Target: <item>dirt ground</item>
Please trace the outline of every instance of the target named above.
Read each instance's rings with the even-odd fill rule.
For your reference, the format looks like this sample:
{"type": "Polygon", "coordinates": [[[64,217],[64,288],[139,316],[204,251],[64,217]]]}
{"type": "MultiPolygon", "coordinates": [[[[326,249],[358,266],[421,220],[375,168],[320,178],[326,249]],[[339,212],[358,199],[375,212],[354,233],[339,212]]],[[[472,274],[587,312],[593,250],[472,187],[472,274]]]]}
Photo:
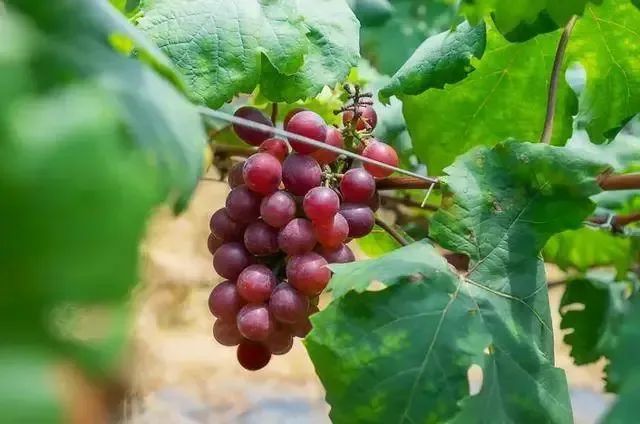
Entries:
{"type": "MultiPolygon", "coordinates": [[[[143,423],[327,423],[327,407],[323,400],[323,390],[301,343],[297,341],[292,351],[285,356],[275,356],[267,368],[255,373],[245,371],[235,362],[235,349],[216,345],[211,336],[212,319],[206,305],[208,292],[221,279],[214,274],[206,244],[209,215],[222,205],[227,192],[226,184],[203,180],[186,214],[176,218],[166,210],[159,211],[152,223],[143,251],[144,260],[143,285],[135,297],[137,315],[135,323],[134,344],[135,353],[130,375],[131,398],[127,401],[126,422],[143,423]]],[[[608,399],[597,394],[601,391],[602,364],[578,368],[573,365],[567,349],[561,342],[561,331],[556,327],[556,364],[566,369],[571,386],[577,423],[592,423],[606,406],[608,399]]],[[[557,311],[562,289],[553,289],[551,293],[552,310],[557,311]]],[[[559,321],[556,312],[554,323],[559,321]]]]}

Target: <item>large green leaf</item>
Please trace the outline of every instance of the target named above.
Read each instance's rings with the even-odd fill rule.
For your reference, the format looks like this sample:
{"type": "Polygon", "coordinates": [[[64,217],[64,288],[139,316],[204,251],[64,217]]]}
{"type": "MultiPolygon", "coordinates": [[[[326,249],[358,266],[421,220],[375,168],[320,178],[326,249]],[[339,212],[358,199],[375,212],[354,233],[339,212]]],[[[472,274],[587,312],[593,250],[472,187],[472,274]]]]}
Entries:
{"type": "Polygon", "coordinates": [[[638,364],[638,355],[640,355],[640,299],[636,297],[629,314],[622,327],[617,348],[611,357],[611,364],[609,368],[609,378],[620,386],[619,396],[617,400],[603,422],[607,424],[627,424],[635,421],[637,416],[637,407],[640,401],[640,368],[638,364]]]}
{"type": "Polygon", "coordinates": [[[620,274],[624,274],[634,261],[631,255],[632,242],[630,238],[615,235],[605,229],[590,228],[587,227],[575,230],[570,230],[554,235],[547,243],[543,251],[545,262],[554,263],[564,270],[569,270],[573,269],[584,272],[593,267],[614,266],[620,274]]]}
{"type": "Polygon", "coordinates": [[[477,21],[486,16],[491,15],[498,29],[511,41],[524,41],[542,33],[550,32],[565,25],[573,15],[581,15],[584,11],[586,5],[590,2],[599,4],[603,0],[566,0],[560,1],[544,0],[463,0],[461,4],[461,10],[470,20],[477,21]]]}
{"type": "Polygon", "coordinates": [[[572,331],[563,338],[565,343],[571,347],[571,354],[576,364],[582,365],[594,362],[603,356],[609,354],[616,343],[620,324],[627,308],[625,292],[626,285],[613,279],[611,275],[601,274],[594,274],[584,277],[569,280],[560,304],[561,323],[559,328],[572,331]]]}
{"type": "Polygon", "coordinates": [[[447,249],[468,255],[471,259],[469,273],[459,276],[428,242],[417,243],[397,250],[378,259],[335,267],[331,286],[335,300],[328,308],[313,317],[314,329],[306,340],[308,350],[326,390],[332,418],[336,423],[361,422],[446,422],[452,419],[459,423],[532,422],[570,423],[571,418],[566,381],[562,371],[553,367],[553,343],[545,271],[538,253],[550,235],[565,229],[578,227],[594,207],[588,197],[599,190],[595,178],[604,168],[562,148],[511,141],[490,149],[482,147],[463,155],[447,171],[444,180],[448,195],[430,223],[431,237],[447,249]],[[483,385],[478,395],[469,396],[467,370],[473,363],[483,368],[483,385]],[[388,288],[373,292],[365,291],[372,281],[383,282],[388,288]]]}
{"type": "Polygon", "coordinates": [[[29,18],[35,26],[46,32],[46,37],[39,42],[33,65],[36,70],[33,74],[39,85],[47,89],[55,90],[69,81],[88,80],[101,88],[104,95],[122,111],[123,122],[135,142],[145,151],[154,156],[157,166],[163,170],[162,174],[165,186],[178,210],[183,208],[198,181],[202,170],[203,154],[206,137],[197,111],[171,83],[134,58],[125,56],[114,49],[113,42],[120,36],[124,35],[138,46],[137,55],[153,59],[154,67],[174,76],[171,81],[178,80],[166,57],[150,42],[104,1],[79,3],[67,0],[54,3],[40,2],[35,0],[23,1],[9,0],[9,4],[29,18]]]}
{"type": "Polygon", "coordinates": [[[431,88],[444,88],[445,84],[455,83],[465,78],[469,72],[474,71],[471,62],[473,57],[480,58],[484,52],[486,45],[486,26],[482,23],[474,27],[465,22],[453,30],[445,32],[429,38],[423,42],[405,64],[395,74],[388,83],[379,93],[383,101],[393,95],[417,95],[431,88]]]}
{"type": "Polygon", "coordinates": [[[361,32],[361,44],[362,54],[378,69],[383,73],[391,75],[396,72],[413,53],[418,46],[427,38],[451,28],[457,21],[455,6],[444,0],[393,0],[394,9],[392,17],[383,25],[370,28],[365,26],[361,32]]]}
{"type": "MultiPolygon", "coordinates": [[[[542,132],[547,100],[548,82],[559,33],[542,35],[524,43],[510,44],[494,28],[487,26],[487,46],[483,59],[472,64],[477,68],[467,78],[455,84],[446,86],[443,90],[429,90],[418,96],[403,96],[404,114],[416,154],[428,166],[430,174],[437,175],[459,155],[477,145],[493,145],[510,137],[528,140],[537,140],[542,132]]],[[[558,101],[566,115],[558,113],[552,140],[553,144],[564,144],[571,134],[571,117],[569,113],[576,101],[565,81],[561,79],[558,101]]]]}
{"type": "Polygon", "coordinates": [[[578,62],[586,70],[586,86],[580,97],[580,106],[577,118],[578,124],[586,128],[592,140],[598,143],[616,134],[632,116],[640,112],[640,68],[636,59],[640,54],[640,34],[637,30],[640,26],[640,11],[627,1],[606,1],[600,6],[587,6],[584,17],[579,20],[572,34],[567,53],[567,63],[578,62]]]}
{"type": "Polygon", "coordinates": [[[224,0],[144,0],[141,5],[143,14],[138,23],[171,58],[185,76],[195,98],[200,102],[216,108],[239,93],[250,93],[258,84],[262,85],[263,94],[273,101],[293,101],[314,96],[326,85],[332,86],[345,78],[358,59],[358,22],[344,0],[320,0],[312,2],[292,0],[242,0],[231,2],[224,0]]]}

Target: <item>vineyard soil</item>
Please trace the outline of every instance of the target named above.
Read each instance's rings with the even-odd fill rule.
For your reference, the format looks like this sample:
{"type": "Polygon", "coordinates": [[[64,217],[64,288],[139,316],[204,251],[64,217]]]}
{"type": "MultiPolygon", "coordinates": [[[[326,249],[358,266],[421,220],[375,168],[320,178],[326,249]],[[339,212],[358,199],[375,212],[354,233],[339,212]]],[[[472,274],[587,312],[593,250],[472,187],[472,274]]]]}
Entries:
{"type": "MultiPolygon", "coordinates": [[[[210,212],[221,206],[228,189],[225,184],[203,183],[199,187],[187,212],[175,219],[168,210],[158,211],[150,227],[143,251],[145,259],[144,280],[139,292],[135,294],[136,312],[134,350],[131,378],[128,382],[131,392],[127,404],[127,412],[133,424],[158,422],[159,417],[168,418],[174,423],[217,423],[248,422],[259,417],[264,423],[283,422],[328,423],[324,393],[302,344],[297,339],[291,352],[284,357],[274,357],[268,367],[258,373],[245,372],[235,361],[235,351],[213,342],[211,335],[211,318],[205,303],[211,287],[222,280],[212,278],[210,254],[206,251],[207,223],[210,212]]],[[[561,342],[562,332],[555,326],[557,366],[566,369],[570,383],[576,423],[593,423],[606,407],[607,399],[598,394],[602,391],[601,377],[603,364],[576,368],[569,356],[567,347],[561,342]]],[[[562,290],[557,288],[550,291],[554,325],[560,322],[557,312],[562,290]]],[[[550,281],[559,280],[563,276],[556,270],[549,267],[550,281]]],[[[217,177],[213,170],[208,176],[217,177]]]]}

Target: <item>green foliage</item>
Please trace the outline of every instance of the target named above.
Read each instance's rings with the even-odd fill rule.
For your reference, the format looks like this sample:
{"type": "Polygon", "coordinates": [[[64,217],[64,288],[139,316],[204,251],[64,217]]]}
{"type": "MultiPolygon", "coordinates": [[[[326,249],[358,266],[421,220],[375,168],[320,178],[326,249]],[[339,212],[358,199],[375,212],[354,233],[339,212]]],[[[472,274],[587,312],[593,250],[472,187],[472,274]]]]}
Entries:
{"type": "Polygon", "coordinates": [[[363,252],[370,258],[376,258],[393,251],[401,247],[400,243],[393,238],[384,230],[376,225],[371,233],[364,237],[357,240],[358,245],[363,252]]]}
{"type": "Polygon", "coordinates": [[[486,26],[482,23],[474,27],[465,22],[453,30],[426,39],[409,59],[380,92],[380,96],[384,100],[393,95],[398,96],[403,94],[410,95],[417,95],[431,88],[444,88],[445,84],[453,84],[465,78],[473,69],[471,62],[473,57],[480,58],[484,52],[486,45],[486,26]]]}
{"type": "Polygon", "coordinates": [[[595,178],[602,167],[560,148],[511,141],[489,149],[477,148],[459,158],[446,172],[444,179],[448,193],[441,210],[435,214],[430,225],[432,238],[445,248],[468,255],[471,260],[469,273],[464,276],[457,275],[435,249],[425,242],[417,243],[390,253],[378,259],[334,267],[335,274],[330,284],[336,299],[327,309],[314,316],[314,329],[307,339],[308,350],[326,390],[333,422],[443,422],[451,419],[455,422],[572,422],[564,373],[553,367],[553,342],[544,268],[538,253],[550,235],[564,229],[578,227],[594,207],[588,197],[599,190],[595,178]],[[467,369],[473,364],[483,367],[483,385],[478,395],[468,397],[467,369]],[[388,288],[375,292],[366,291],[372,281],[383,282],[388,288]],[[553,213],[558,209],[566,212],[560,217],[553,213]]]}
{"type": "Polygon", "coordinates": [[[560,2],[552,0],[539,0],[535,1],[523,0],[462,0],[461,10],[471,21],[480,21],[482,17],[491,15],[498,29],[509,41],[525,41],[539,34],[550,32],[565,25],[573,15],[582,15],[588,2],[600,4],[603,0],[564,0],[560,2]]]}
{"type": "Polygon", "coordinates": [[[578,366],[594,362],[611,352],[611,348],[615,347],[620,325],[627,308],[625,291],[627,287],[624,283],[615,281],[611,275],[601,273],[573,279],[568,282],[560,304],[561,321],[560,328],[573,330],[568,334],[564,336],[564,342],[571,347],[571,355],[578,366]]]}
{"type": "MultiPolygon", "coordinates": [[[[476,69],[465,79],[455,84],[446,86],[443,90],[429,90],[418,96],[403,96],[404,114],[415,152],[433,175],[437,175],[459,155],[478,145],[494,145],[510,137],[527,140],[537,140],[542,131],[547,99],[548,76],[552,67],[554,53],[560,33],[543,35],[524,43],[510,44],[490,25],[487,29],[487,46],[482,60],[471,62],[476,69]]],[[[557,116],[552,144],[564,144],[571,134],[571,122],[557,116]]],[[[562,81],[558,101],[561,108],[568,111],[575,102],[566,82],[562,81]]],[[[422,75],[425,80],[431,77],[422,75]]]]}
{"type": "Polygon", "coordinates": [[[617,348],[611,357],[611,364],[609,370],[609,378],[620,386],[619,396],[617,400],[603,422],[607,424],[626,424],[634,421],[637,416],[637,406],[640,401],[640,368],[637,363],[637,359],[640,352],[640,299],[636,297],[627,318],[622,327],[617,348]]]}
{"type": "Polygon", "coordinates": [[[370,27],[364,26],[361,32],[361,42],[362,54],[382,73],[391,75],[395,73],[425,39],[448,29],[457,22],[455,6],[448,4],[446,0],[394,0],[393,5],[394,9],[392,17],[382,26],[370,27]]]}
{"type": "Polygon", "coordinates": [[[0,384],[0,407],[7,422],[62,422],[56,365],[71,360],[94,377],[104,377],[119,363],[126,339],[128,319],[127,299],[138,278],[139,244],[152,208],[167,199],[183,205],[194,187],[202,165],[202,153],[205,136],[197,113],[176,88],[180,81],[166,58],[105,2],[61,2],[8,1],[8,12],[1,17],[0,36],[8,41],[0,49],[0,195],[4,200],[0,231],[8,242],[0,245],[4,284],[0,285],[0,336],[4,342],[0,355],[4,384],[0,384]],[[73,329],[83,317],[98,313],[107,318],[104,326],[92,324],[90,337],[83,339],[73,329]]]}
{"type": "Polygon", "coordinates": [[[394,8],[388,0],[347,0],[347,2],[362,25],[366,27],[373,26],[380,26],[390,19],[394,12],[394,8]]]}
{"type": "Polygon", "coordinates": [[[346,77],[351,67],[356,65],[358,57],[358,21],[343,0],[322,0],[311,2],[299,2],[292,0],[277,0],[266,2],[243,0],[235,7],[228,7],[227,0],[200,0],[194,1],[146,0],[141,3],[143,15],[138,21],[140,27],[173,59],[180,71],[185,75],[193,96],[197,101],[217,108],[239,93],[250,93],[259,83],[263,95],[273,101],[291,102],[315,96],[326,85],[332,86],[346,77]]]}
{"type": "Polygon", "coordinates": [[[587,6],[585,16],[579,20],[573,32],[567,52],[567,63],[577,62],[586,70],[586,85],[584,91],[580,96],[580,106],[577,118],[578,124],[586,128],[592,141],[599,143],[614,136],[634,115],[640,112],[640,69],[635,58],[640,55],[640,34],[636,31],[640,26],[640,10],[636,9],[627,1],[609,1],[604,2],[601,7],[587,6]]]}

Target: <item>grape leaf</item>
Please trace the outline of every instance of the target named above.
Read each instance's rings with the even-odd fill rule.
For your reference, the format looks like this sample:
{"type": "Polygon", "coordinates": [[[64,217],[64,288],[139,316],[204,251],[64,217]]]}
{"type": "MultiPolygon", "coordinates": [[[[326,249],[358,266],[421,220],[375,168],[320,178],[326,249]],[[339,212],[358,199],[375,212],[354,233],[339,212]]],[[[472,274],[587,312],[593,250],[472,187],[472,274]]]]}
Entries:
{"type": "Polygon", "coordinates": [[[543,251],[543,256],[546,262],[555,264],[563,270],[567,271],[573,269],[584,272],[593,267],[612,266],[621,274],[625,273],[633,263],[633,259],[630,254],[632,247],[632,242],[630,238],[614,235],[609,231],[586,227],[581,229],[564,231],[550,238],[543,251]]]}
{"type": "Polygon", "coordinates": [[[597,274],[591,274],[587,276],[569,280],[560,304],[561,324],[560,329],[572,329],[571,333],[565,335],[563,339],[565,343],[571,347],[571,355],[578,366],[594,362],[608,354],[615,345],[619,327],[626,310],[625,284],[615,281],[611,275],[597,274]],[[576,306],[582,307],[578,310],[576,306]]]}
{"type": "Polygon", "coordinates": [[[368,235],[357,240],[357,243],[361,250],[370,258],[376,258],[392,251],[400,247],[400,243],[394,239],[385,231],[377,225],[368,235]]]}
{"type": "Polygon", "coordinates": [[[394,12],[394,8],[388,0],[347,0],[347,2],[362,25],[366,27],[370,26],[375,27],[380,26],[390,19],[394,12]]]}
{"type": "Polygon", "coordinates": [[[599,143],[611,138],[636,114],[640,112],[640,69],[635,58],[640,55],[640,34],[636,31],[640,26],[640,11],[626,1],[608,1],[599,6],[587,6],[584,17],[579,20],[573,32],[567,51],[567,63],[577,62],[586,70],[586,86],[580,97],[580,104],[577,119],[578,125],[585,126],[593,142],[599,143]]]}
{"type": "Polygon", "coordinates": [[[471,63],[472,57],[481,58],[486,46],[486,25],[482,23],[474,27],[465,22],[453,30],[445,32],[429,38],[423,42],[409,59],[395,74],[384,88],[380,92],[380,96],[383,101],[388,101],[389,96],[402,94],[411,95],[417,95],[431,88],[444,88],[445,84],[452,84],[465,78],[473,69],[471,63]]]}
{"type": "Polygon", "coordinates": [[[637,416],[637,406],[640,401],[640,368],[637,361],[640,350],[640,298],[636,297],[622,326],[618,345],[612,355],[608,377],[620,386],[619,395],[615,403],[603,421],[606,424],[624,424],[634,422],[637,416]]]}
{"type": "MultiPolygon", "coordinates": [[[[416,153],[432,174],[437,175],[459,155],[479,144],[490,146],[511,137],[528,140],[539,139],[545,117],[548,83],[559,33],[542,35],[524,43],[514,44],[508,43],[493,27],[487,26],[487,47],[482,60],[473,63],[476,70],[463,80],[455,84],[446,86],[443,90],[429,90],[418,96],[403,96],[404,114],[416,153]],[[526,107],[520,103],[526,98],[526,107]]],[[[552,144],[564,144],[571,134],[571,111],[576,102],[565,81],[561,79],[558,95],[559,108],[552,140],[552,144]]]]}
{"type": "Polygon", "coordinates": [[[178,211],[183,208],[196,185],[202,171],[203,153],[206,137],[198,112],[175,87],[175,81],[181,81],[171,66],[167,58],[135,28],[105,2],[75,2],[67,0],[54,3],[10,0],[9,4],[27,16],[37,27],[47,31],[47,38],[39,44],[34,66],[38,71],[33,73],[40,86],[56,89],[70,79],[87,80],[102,88],[102,93],[120,106],[123,112],[124,124],[134,140],[141,148],[154,156],[165,180],[165,185],[178,211]],[[124,35],[139,47],[133,52],[139,57],[145,57],[164,75],[173,75],[168,80],[161,77],[138,61],[115,50],[111,44],[114,35],[124,35]],[[40,68],[46,68],[48,72],[40,72],[40,68]]]}
{"type": "Polygon", "coordinates": [[[396,72],[426,38],[451,28],[457,21],[455,5],[447,4],[446,0],[395,0],[393,3],[394,9],[392,17],[383,25],[372,28],[364,27],[361,31],[361,47],[362,53],[377,69],[386,74],[392,74],[396,72]]]}
{"type": "Polygon", "coordinates": [[[603,0],[565,0],[561,2],[550,0],[538,0],[534,1],[526,0],[463,0],[461,4],[460,9],[470,20],[476,22],[487,16],[491,15],[498,29],[509,41],[525,41],[536,36],[536,35],[553,31],[565,25],[573,15],[582,15],[588,2],[600,4],[603,0]]]}
{"type": "Polygon", "coordinates": [[[326,390],[333,422],[484,422],[572,422],[566,381],[562,371],[553,367],[553,342],[544,265],[538,253],[551,234],[565,229],[578,227],[594,207],[588,197],[599,190],[595,177],[605,168],[559,147],[509,141],[491,148],[479,147],[462,156],[445,171],[444,183],[448,194],[430,224],[430,235],[445,248],[468,255],[471,260],[468,275],[457,275],[428,242],[415,243],[374,260],[335,266],[331,286],[335,300],[324,310],[313,317],[314,328],[306,340],[307,348],[326,390]],[[473,363],[483,367],[483,386],[476,396],[468,396],[467,370],[473,363]],[[372,281],[382,282],[387,287],[380,291],[365,291],[372,281]]]}
{"type": "Polygon", "coordinates": [[[318,94],[325,85],[333,85],[346,77],[351,67],[358,62],[358,21],[343,0],[322,0],[311,2],[291,0],[276,0],[270,1],[246,0],[230,3],[225,0],[145,0],[140,4],[143,15],[138,21],[139,26],[171,57],[180,71],[186,76],[188,84],[196,100],[215,108],[219,107],[238,93],[249,93],[260,83],[263,94],[273,101],[285,100],[291,102],[318,94]]]}

